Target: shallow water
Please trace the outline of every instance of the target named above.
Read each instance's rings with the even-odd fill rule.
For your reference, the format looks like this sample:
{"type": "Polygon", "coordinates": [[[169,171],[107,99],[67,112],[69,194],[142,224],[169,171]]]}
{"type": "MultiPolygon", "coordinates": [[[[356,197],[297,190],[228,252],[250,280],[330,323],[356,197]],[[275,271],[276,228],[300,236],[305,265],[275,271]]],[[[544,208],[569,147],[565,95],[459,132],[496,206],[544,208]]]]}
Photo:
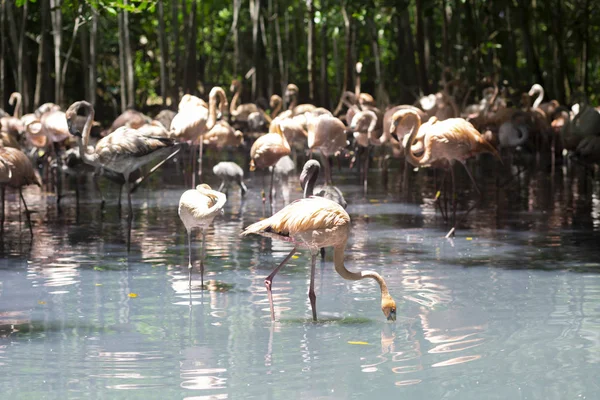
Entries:
{"type": "MultiPolygon", "coordinates": [[[[198,270],[194,271],[191,292],[188,287],[186,234],[176,212],[184,181],[173,164],[133,195],[135,212],[131,235],[131,248],[128,253],[126,211],[120,217],[116,201],[117,187],[105,182],[108,202],[103,212],[91,182],[85,182],[78,208],[70,188],[58,212],[52,195],[30,187],[25,194],[33,213],[35,238],[31,242],[25,222],[20,222],[15,193],[9,192],[0,263],[0,392],[3,398],[185,398],[189,399],[260,398],[322,398],[341,399],[388,395],[406,399],[531,399],[600,398],[600,249],[600,188],[581,173],[558,170],[554,180],[543,172],[525,173],[498,188],[501,174],[488,165],[475,173],[484,193],[481,206],[469,215],[452,240],[443,238],[448,229],[434,203],[435,190],[431,173],[393,170],[385,187],[380,171],[372,170],[369,195],[364,196],[355,177],[345,170],[334,175],[348,199],[353,231],[346,252],[346,266],[354,270],[372,269],[383,274],[398,305],[398,321],[387,323],[379,307],[379,289],[373,281],[345,282],[333,269],[331,249],[317,269],[316,288],[319,322],[312,323],[308,296],[310,254],[303,250],[273,279],[277,322],[271,323],[264,279],[291,249],[291,245],[256,236],[239,238],[242,228],[262,218],[261,175],[246,180],[250,189],[245,202],[232,188],[223,216],[217,217],[207,234],[206,280],[210,289],[201,291],[198,270]]],[[[465,174],[459,170],[459,216],[474,202],[465,174]]],[[[289,199],[301,197],[297,180],[291,180],[289,199]]],[[[192,242],[196,256],[200,255],[200,235],[192,242]]]]}

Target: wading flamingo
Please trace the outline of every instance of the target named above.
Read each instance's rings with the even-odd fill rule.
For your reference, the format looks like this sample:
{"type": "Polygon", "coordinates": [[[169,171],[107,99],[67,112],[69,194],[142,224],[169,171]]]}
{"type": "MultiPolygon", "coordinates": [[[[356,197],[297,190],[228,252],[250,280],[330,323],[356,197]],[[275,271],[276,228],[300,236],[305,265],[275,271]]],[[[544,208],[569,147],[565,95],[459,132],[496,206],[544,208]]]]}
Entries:
{"type": "Polygon", "coordinates": [[[186,228],[188,237],[189,261],[188,267],[189,273],[189,282],[191,286],[192,257],[191,234],[193,228],[200,228],[202,236],[202,248],[200,264],[201,278],[201,285],[203,289],[204,260],[205,254],[205,234],[206,230],[216,216],[221,213],[226,200],[226,195],[217,191],[211,190],[210,186],[205,184],[201,184],[194,189],[188,190],[183,193],[180,199],[178,213],[186,228]]]}
{"type": "Polygon", "coordinates": [[[381,293],[381,309],[388,320],[396,320],[396,304],[389,292],[384,279],[377,273],[373,271],[349,272],[344,265],[344,253],[350,229],[350,218],[346,211],[338,204],[330,200],[320,197],[309,198],[296,200],[269,218],[255,223],[247,227],[240,235],[245,236],[253,233],[293,243],[294,247],[288,255],[273,271],[265,280],[271,312],[271,320],[275,319],[272,291],[272,280],[277,273],[300,247],[308,248],[311,253],[311,276],[309,294],[312,312],[313,320],[317,320],[316,305],[316,297],[314,289],[316,258],[320,247],[334,247],[334,260],[335,270],[345,279],[354,281],[369,278],[376,280],[380,287],[381,293]]]}

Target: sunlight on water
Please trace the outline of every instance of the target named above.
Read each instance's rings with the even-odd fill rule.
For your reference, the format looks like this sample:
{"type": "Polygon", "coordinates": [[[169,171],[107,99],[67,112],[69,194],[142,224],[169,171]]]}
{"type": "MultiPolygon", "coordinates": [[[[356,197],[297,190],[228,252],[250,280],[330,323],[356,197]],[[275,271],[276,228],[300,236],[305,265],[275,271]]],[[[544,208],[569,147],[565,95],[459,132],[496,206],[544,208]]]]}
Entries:
{"type": "MultiPolygon", "coordinates": [[[[250,191],[243,201],[238,192],[230,195],[225,211],[206,232],[204,288],[200,278],[201,234],[194,233],[192,281],[189,286],[187,235],[176,213],[181,189],[161,179],[136,194],[130,253],[126,250],[127,226],[112,195],[104,212],[88,191],[77,208],[72,197],[65,197],[62,211],[38,202],[39,188],[26,188],[25,197],[32,202],[35,238],[31,243],[12,195],[7,196],[9,217],[0,249],[0,369],[0,391],[8,397],[42,398],[50,391],[60,397],[131,398],[133,392],[144,398],[219,399],[236,398],[363,398],[367,396],[414,398],[598,398],[600,391],[595,378],[600,359],[600,267],[597,250],[600,207],[598,184],[584,192],[577,178],[558,177],[553,192],[547,190],[544,176],[522,174],[509,190],[498,192],[493,181],[483,186],[482,206],[471,214],[453,239],[443,239],[448,229],[440,213],[444,201],[435,202],[436,187],[426,173],[418,173],[409,184],[421,190],[402,191],[402,175],[391,176],[388,189],[377,183],[366,197],[350,175],[338,183],[348,198],[353,230],[346,249],[345,264],[350,271],[377,270],[385,279],[398,307],[396,323],[388,323],[381,312],[379,286],[373,280],[345,281],[335,273],[331,248],[316,266],[317,322],[312,322],[309,299],[310,253],[300,249],[273,280],[273,297],[277,322],[272,323],[264,279],[291,252],[292,244],[254,235],[240,238],[243,228],[262,218],[261,177],[247,181],[250,191]]],[[[459,215],[473,203],[466,184],[459,201],[459,215]]],[[[288,201],[301,196],[292,178],[288,201]]],[[[284,206],[283,196],[277,197],[276,209],[284,206]]]]}

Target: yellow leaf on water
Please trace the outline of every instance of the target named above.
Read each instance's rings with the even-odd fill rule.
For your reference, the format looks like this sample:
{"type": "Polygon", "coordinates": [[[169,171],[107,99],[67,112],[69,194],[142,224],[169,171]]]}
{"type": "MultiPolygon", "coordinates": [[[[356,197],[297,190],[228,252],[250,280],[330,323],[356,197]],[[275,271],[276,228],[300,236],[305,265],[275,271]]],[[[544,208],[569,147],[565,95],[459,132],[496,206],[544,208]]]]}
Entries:
{"type": "Polygon", "coordinates": [[[360,341],[349,341],[346,343],[354,345],[369,345],[369,343],[368,342],[360,341]]]}
{"type": "Polygon", "coordinates": [[[298,255],[294,255],[293,254],[292,259],[297,259],[300,257],[298,255]]]}
{"type": "Polygon", "coordinates": [[[133,298],[135,298],[139,296],[135,293],[130,293],[129,292],[128,297],[133,298]]]}
{"type": "Polygon", "coordinates": [[[435,198],[435,200],[439,199],[439,198],[441,195],[441,191],[437,191],[435,198]]]}
{"type": "Polygon", "coordinates": [[[467,241],[471,241],[474,239],[471,237],[467,237],[466,239],[467,241]]]}
{"type": "Polygon", "coordinates": [[[46,303],[45,301],[38,301],[38,304],[43,305],[47,304],[46,303]]]}
{"type": "Polygon", "coordinates": [[[96,283],[95,286],[102,286],[102,284],[100,283],[96,283]]]}

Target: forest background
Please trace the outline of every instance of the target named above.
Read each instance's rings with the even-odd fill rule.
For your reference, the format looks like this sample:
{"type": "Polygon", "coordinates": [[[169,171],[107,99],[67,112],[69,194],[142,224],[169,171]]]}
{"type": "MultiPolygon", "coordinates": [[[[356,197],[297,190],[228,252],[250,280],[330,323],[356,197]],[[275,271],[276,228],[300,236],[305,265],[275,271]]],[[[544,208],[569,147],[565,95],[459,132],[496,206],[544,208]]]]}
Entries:
{"type": "Polygon", "coordinates": [[[592,0],[382,0],[378,1],[286,0],[141,0],[0,0],[0,97],[4,106],[13,90],[22,93],[25,113],[45,102],[54,102],[64,107],[77,100],[86,99],[95,105],[99,119],[110,120],[128,107],[150,112],[168,106],[174,109],[183,93],[205,96],[213,85],[228,87],[232,79],[240,79],[244,85],[243,102],[257,101],[266,108],[270,94],[282,94],[288,82],[300,87],[300,100],[334,109],[342,92],[353,89],[356,76],[355,62],[362,62],[362,91],[373,94],[380,105],[412,103],[421,95],[435,92],[444,85],[455,84],[453,92],[459,105],[479,100],[485,81],[493,80],[506,89],[505,94],[517,104],[522,93],[534,83],[543,84],[548,99],[556,99],[563,104],[585,102],[597,105],[600,97],[600,3],[592,0]]]}

